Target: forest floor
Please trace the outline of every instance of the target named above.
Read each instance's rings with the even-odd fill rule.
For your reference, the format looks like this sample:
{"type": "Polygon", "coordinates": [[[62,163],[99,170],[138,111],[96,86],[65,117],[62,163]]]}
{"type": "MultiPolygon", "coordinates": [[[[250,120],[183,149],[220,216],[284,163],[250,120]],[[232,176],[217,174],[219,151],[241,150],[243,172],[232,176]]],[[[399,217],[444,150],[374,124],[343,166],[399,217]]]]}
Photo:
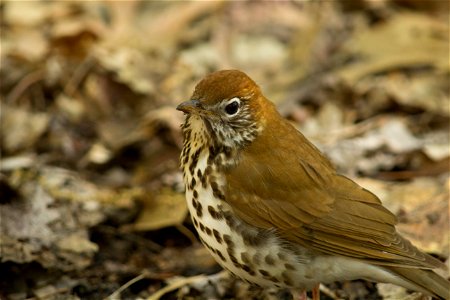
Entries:
{"type": "MultiPolygon", "coordinates": [[[[180,127],[184,117],[174,107],[190,97],[196,83],[210,71],[233,68],[243,70],[259,84],[267,97],[275,102],[282,115],[288,119],[328,156],[337,169],[377,195],[399,219],[398,230],[418,247],[449,265],[449,191],[450,187],[449,8],[447,1],[382,0],[378,1],[185,1],[5,1],[1,2],[0,94],[1,104],[0,225],[0,299],[291,299],[286,291],[260,291],[225,274],[199,242],[187,212],[178,160],[182,143],[180,127]]],[[[422,295],[391,285],[358,280],[323,286],[321,299],[420,299],[422,295]]],[[[440,270],[441,274],[448,277],[448,271],[440,270]]]]}

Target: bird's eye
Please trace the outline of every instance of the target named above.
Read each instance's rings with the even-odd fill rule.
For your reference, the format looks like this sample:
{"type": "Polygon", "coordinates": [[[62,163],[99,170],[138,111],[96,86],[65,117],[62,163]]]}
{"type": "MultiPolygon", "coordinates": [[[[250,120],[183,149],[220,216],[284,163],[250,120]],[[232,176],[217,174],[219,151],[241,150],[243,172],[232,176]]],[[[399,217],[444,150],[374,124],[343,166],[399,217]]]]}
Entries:
{"type": "Polygon", "coordinates": [[[239,108],[239,102],[237,101],[233,101],[225,106],[225,111],[228,115],[232,115],[236,114],[239,108]]]}

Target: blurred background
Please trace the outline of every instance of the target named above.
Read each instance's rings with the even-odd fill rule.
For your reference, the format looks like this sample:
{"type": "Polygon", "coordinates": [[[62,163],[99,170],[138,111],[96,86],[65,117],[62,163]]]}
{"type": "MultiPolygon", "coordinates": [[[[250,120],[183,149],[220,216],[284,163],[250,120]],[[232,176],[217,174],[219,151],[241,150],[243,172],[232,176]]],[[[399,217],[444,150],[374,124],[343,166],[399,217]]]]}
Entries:
{"type": "MultiPolygon", "coordinates": [[[[179,127],[185,117],[175,109],[177,104],[189,98],[196,83],[205,75],[213,71],[228,68],[239,69],[251,76],[285,116],[326,154],[340,171],[375,193],[399,219],[398,229],[422,249],[448,263],[449,249],[449,115],[449,5],[447,1],[393,0],[363,1],[133,1],[0,1],[1,46],[0,50],[1,148],[0,183],[0,299],[7,299],[283,299],[289,299],[289,294],[275,291],[258,291],[222,273],[212,276],[221,270],[198,241],[187,214],[178,159],[182,141],[179,127]]],[[[321,299],[420,299],[401,288],[386,284],[375,284],[360,280],[329,285],[321,299]]]]}

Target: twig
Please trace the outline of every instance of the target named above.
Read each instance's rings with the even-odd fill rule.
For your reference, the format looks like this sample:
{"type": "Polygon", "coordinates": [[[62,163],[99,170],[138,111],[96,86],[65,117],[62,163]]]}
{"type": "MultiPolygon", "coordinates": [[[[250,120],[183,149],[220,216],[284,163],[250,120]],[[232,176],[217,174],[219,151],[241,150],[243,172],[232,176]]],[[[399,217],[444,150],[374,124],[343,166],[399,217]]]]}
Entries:
{"type": "Polygon", "coordinates": [[[189,239],[193,244],[198,243],[198,240],[194,233],[187,228],[187,227],[182,224],[179,224],[175,226],[177,229],[179,231],[189,239]]]}
{"type": "Polygon", "coordinates": [[[14,102],[21,97],[28,88],[35,83],[43,79],[44,77],[44,72],[41,70],[37,70],[28,74],[21,79],[18,84],[14,86],[14,87],[7,97],[6,102],[10,103],[14,102]]]}
{"type": "Polygon", "coordinates": [[[320,291],[329,297],[335,300],[343,300],[337,296],[334,291],[331,290],[326,286],[322,284],[320,284],[320,291]]]}
{"type": "Polygon", "coordinates": [[[94,64],[95,60],[93,56],[89,55],[75,70],[71,77],[68,81],[64,88],[64,92],[67,96],[72,97],[76,91],[77,91],[78,87],[85,77],[86,75],[94,64]]]}
{"type": "Polygon", "coordinates": [[[147,298],[146,300],[158,300],[164,295],[167,293],[172,291],[189,284],[199,281],[203,280],[207,280],[208,277],[204,275],[199,275],[195,276],[186,278],[180,278],[175,280],[165,287],[159,290],[147,298]]]}
{"type": "Polygon", "coordinates": [[[123,285],[113,293],[104,300],[109,300],[120,299],[120,295],[122,292],[133,284],[147,277],[147,272],[143,271],[141,274],[130,280],[123,285]]]}

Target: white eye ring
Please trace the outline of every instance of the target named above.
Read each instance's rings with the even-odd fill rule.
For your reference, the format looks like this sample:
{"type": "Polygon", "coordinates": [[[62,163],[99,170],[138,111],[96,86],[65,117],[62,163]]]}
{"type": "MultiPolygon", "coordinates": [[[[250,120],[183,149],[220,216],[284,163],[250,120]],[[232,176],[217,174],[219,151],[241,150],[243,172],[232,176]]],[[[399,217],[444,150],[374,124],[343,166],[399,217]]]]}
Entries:
{"type": "Polygon", "coordinates": [[[228,101],[224,108],[225,113],[229,116],[233,116],[237,114],[239,112],[240,106],[240,99],[236,97],[234,97],[228,101]]]}

